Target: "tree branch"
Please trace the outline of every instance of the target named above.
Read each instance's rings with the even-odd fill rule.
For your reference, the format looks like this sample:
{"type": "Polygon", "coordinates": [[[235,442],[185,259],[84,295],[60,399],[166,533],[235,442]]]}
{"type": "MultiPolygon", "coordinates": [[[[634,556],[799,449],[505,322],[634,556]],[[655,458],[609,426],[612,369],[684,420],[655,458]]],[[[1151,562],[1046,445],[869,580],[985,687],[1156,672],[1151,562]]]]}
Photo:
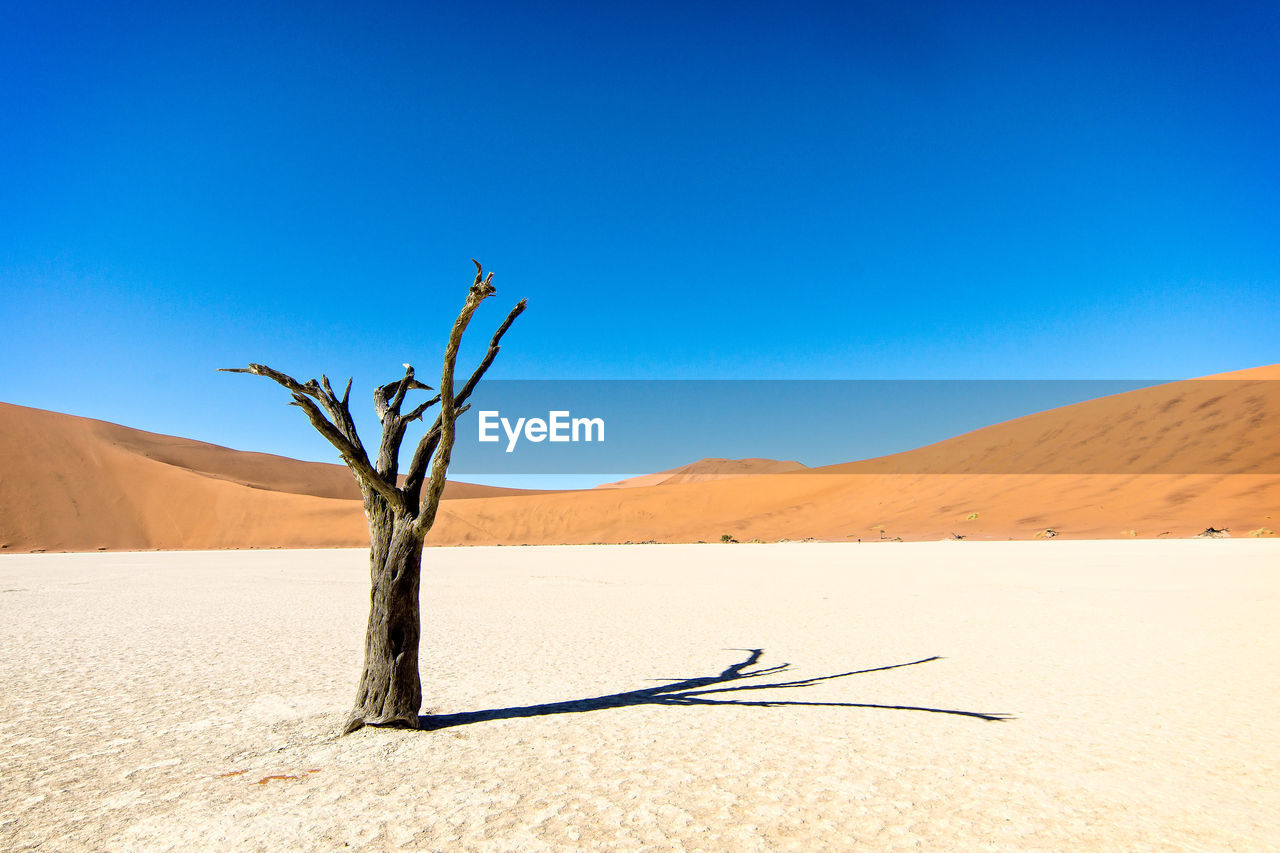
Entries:
{"type": "Polygon", "coordinates": [[[308,386],[314,384],[314,380],[308,385],[304,385],[288,375],[261,364],[252,363],[246,368],[221,368],[219,372],[243,373],[267,377],[275,381],[294,393],[316,397],[318,393],[308,386]]]}
{"type": "Polygon", "coordinates": [[[527,308],[527,300],[521,299],[511,311],[492,337],[487,351],[480,364],[472,374],[456,398],[457,402],[461,403],[467,400],[478,383],[495,359],[500,350],[500,341],[515,320],[527,308]]]}
{"type": "Polygon", "coordinates": [[[421,497],[421,490],[429,462],[438,445],[442,425],[438,416],[436,421],[420,440],[413,453],[403,487],[407,502],[411,507],[420,503],[421,497]]]}
{"type": "MultiPolygon", "coordinates": [[[[431,457],[431,471],[414,529],[419,536],[425,536],[433,525],[445,484],[445,478],[456,434],[456,419],[459,413],[459,406],[465,398],[454,393],[454,373],[461,340],[472,316],[483,300],[497,292],[492,283],[493,272],[485,274],[481,264],[473,259],[477,272],[466,301],[450,333],[444,357],[440,390],[441,411],[437,418],[440,429],[434,452],[431,457]]],[[[413,506],[413,498],[421,487],[416,485],[410,490],[407,478],[405,495],[413,506]]],[[[518,315],[524,306],[519,304],[512,314],[518,315]]],[[[511,323],[506,321],[500,330],[503,334],[511,323]]],[[[425,467],[425,457],[419,462],[425,467]]],[[[469,395],[469,389],[463,389],[469,395]]]]}
{"type": "Polygon", "coordinates": [[[245,373],[269,378],[291,391],[295,405],[302,409],[316,430],[332,444],[362,485],[366,485],[395,508],[405,507],[404,495],[393,484],[381,478],[369,463],[366,453],[356,434],[354,424],[346,407],[345,398],[341,402],[333,395],[326,377],[323,388],[314,379],[302,384],[288,375],[263,365],[251,363],[248,368],[221,369],[222,372],[245,373]],[[313,399],[321,402],[338,423],[331,421],[313,399]]]}
{"type": "Polygon", "coordinates": [[[405,363],[405,376],[394,382],[378,387],[374,393],[374,401],[383,429],[375,467],[381,477],[389,481],[394,481],[398,472],[400,447],[408,424],[420,417],[422,412],[430,405],[431,401],[414,409],[409,416],[401,416],[400,410],[408,390],[432,390],[428,386],[414,378],[414,367],[405,363]],[[387,396],[393,392],[395,397],[388,401],[387,396]]]}
{"type": "MultiPolygon", "coordinates": [[[[413,455],[403,488],[409,505],[414,507],[419,501],[428,463],[438,444],[442,425],[442,417],[438,416],[433,426],[421,439],[413,455]]],[[[522,299],[514,307],[492,337],[487,352],[480,363],[454,399],[456,405],[465,403],[498,354],[502,338],[517,318],[527,308],[527,300],[522,299]]],[[[455,413],[459,416],[468,406],[455,413]]]]}
{"type": "Polygon", "coordinates": [[[396,512],[416,516],[414,531],[424,537],[434,523],[456,435],[456,420],[471,407],[466,402],[499,353],[502,338],[526,307],[526,300],[519,301],[493,335],[483,359],[459,391],[454,392],[454,376],[461,340],[479,304],[496,292],[492,284],[493,273],[485,273],[479,262],[474,261],[477,271],[466,300],[451,329],[443,360],[441,392],[403,415],[399,413],[409,390],[433,390],[415,378],[413,368],[406,363],[404,377],[374,389],[374,404],[383,427],[377,463],[371,464],[348,408],[352,381],[348,381],[341,398],[335,393],[327,375],[301,383],[289,375],[254,362],[246,368],[226,368],[224,372],[247,373],[269,378],[286,388],[293,396],[293,404],[302,409],[316,430],[336,448],[362,487],[367,501],[376,493],[396,512]],[[399,451],[406,427],[439,402],[441,411],[416,447],[403,488],[396,488],[399,451]]]}
{"type": "MultiPolygon", "coordinates": [[[[405,364],[406,373],[404,378],[399,381],[396,388],[394,397],[388,405],[392,412],[399,414],[400,408],[403,403],[406,393],[409,389],[409,383],[414,382],[414,370],[411,365],[405,364]]],[[[420,386],[423,383],[415,383],[420,386]]]]}
{"type": "Polygon", "coordinates": [[[378,387],[374,393],[374,402],[380,421],[384,419],[388,413],[398,414],[406,393],[410,390],[434,390],[430,387],[414,378],[414,370],[411,365],[405,363],[406,374],[402,378],[378,387]],[[394,393],[394,398],[389,401],[388,397],[394,393]]]}
{"type": "Polygon", "coordinates": [[[440,402],[440,396],[436,395],[413,409],[403,417],[405,422],[410,422],[421,417],[424,412],[433,405],[440,402]]]}

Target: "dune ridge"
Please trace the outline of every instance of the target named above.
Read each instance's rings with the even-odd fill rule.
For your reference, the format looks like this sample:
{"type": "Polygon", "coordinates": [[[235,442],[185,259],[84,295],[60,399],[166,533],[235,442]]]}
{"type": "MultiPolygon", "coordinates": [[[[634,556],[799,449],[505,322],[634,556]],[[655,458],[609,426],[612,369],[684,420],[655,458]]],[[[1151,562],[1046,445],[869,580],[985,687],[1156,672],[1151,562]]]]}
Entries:
{"type": "Polygon", "coordinates": [[[682,483],[703,482],[753,475],[808,470],[807,466],[797,461],[787,461],[757,458],[732,459],[720,458],[705,458],[695,462],[663,471],[599,485],[597,489],[632,488],[657,485],[673,485],[682,483]]]}
{"type": "Polygon", "coordinates": [[[1280,383],[1271,375],[1276,369],[1270,367],[1228,375],[1163,384],[1048,410],[993,425],[904,453],[813,469],[828,473],[1000,474],[1280,474],[1280,442],[1274,430],[1280,422],[1280,383]]]}

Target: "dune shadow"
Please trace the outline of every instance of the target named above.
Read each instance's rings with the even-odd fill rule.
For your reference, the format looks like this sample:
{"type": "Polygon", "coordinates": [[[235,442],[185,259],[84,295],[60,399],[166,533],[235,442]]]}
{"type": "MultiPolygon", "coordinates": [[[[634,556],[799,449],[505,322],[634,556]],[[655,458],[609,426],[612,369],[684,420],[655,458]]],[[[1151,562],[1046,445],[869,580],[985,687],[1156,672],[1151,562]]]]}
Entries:
{"type": "Polygon", "coordinates": [[[793,706],[859,708],[922,712],[967,717],[988,721],[1011,720],[1011,715],[919,706],[846,702],[792,701],[769,698],[707,698],[714,695],[746,691],[785,690],[811,686],[827,681],[923,664],[942,659],[936,656],[913,661],[798,680],[734,685],[735,682],[775,675],[789,669],[790,663],[746,671],[760,662],[764,649],[741,649],[750,653],[745,660],[730,666],[716,675],[677,680],[665,685],[593,697],[533,705],[424,716],[419,718],[420,729],[430,731],[488,721],[605,710],[639,705],[775,707],[793,706]]]}

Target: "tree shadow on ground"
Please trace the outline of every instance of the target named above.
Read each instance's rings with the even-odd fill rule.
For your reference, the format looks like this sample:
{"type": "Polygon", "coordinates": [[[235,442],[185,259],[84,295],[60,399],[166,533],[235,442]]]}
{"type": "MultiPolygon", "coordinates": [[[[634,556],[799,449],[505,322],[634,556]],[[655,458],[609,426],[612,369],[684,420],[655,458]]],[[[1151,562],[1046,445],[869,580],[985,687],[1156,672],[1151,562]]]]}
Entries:
{"type": "Polygon", "coordinates": [[[640,705],[777,707],[790,706],[859,708],[925,712],[967,717],[988,721],[1009,720],[1011,715],[919,706],[840,702],[785,701],[771,698],[706,698],[711,695],[747,691],[780,690],[807,687],[831,680],[923,664],[942,659],[936,656],[909,662],[792,681],[721,686],[744,680],[779,674],[791,666],[787,663],[748,672],[763,657],[763,649],[741,649],[750,653],[747,659],[728,667],[717,675],[680,680],[661,686],[595,697],[535,705],[446,714],[421,716],[418,722],[422,730],[436,730],[488,721],[603,710],[640,705]]]}

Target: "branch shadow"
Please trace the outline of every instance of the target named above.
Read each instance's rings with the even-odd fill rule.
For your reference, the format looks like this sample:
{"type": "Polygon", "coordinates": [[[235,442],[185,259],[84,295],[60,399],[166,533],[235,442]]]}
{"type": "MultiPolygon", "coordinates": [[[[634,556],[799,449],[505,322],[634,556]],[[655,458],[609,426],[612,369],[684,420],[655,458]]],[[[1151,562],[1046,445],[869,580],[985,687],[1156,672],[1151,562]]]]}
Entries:
{"type": "Polygon", "coordinates": [[[606,710],[639,705],[781,707],[787,706],[836,707],[912,711],[965,717],[997,722],[1012,719],[1011,715],[919,706],[840,702],[787,701],[774,699],[747,699],[705,698],[710,695],[747,691],[780,690],[806,687],[831,680],[918,665],[940,660],[940,655],[914,661],[797,680],[724,686],[735,682],[779,674],[789,669],[790,663],[746,671],[760,662],[764,649],[740,649],[750,653],[745,660],[730,666],[717,675],[678,680],[665,685],[595,697],[534,705],[435,715],[424,715],[419,718],[420,729],[430,731],[488,721],[606,710]]]}

